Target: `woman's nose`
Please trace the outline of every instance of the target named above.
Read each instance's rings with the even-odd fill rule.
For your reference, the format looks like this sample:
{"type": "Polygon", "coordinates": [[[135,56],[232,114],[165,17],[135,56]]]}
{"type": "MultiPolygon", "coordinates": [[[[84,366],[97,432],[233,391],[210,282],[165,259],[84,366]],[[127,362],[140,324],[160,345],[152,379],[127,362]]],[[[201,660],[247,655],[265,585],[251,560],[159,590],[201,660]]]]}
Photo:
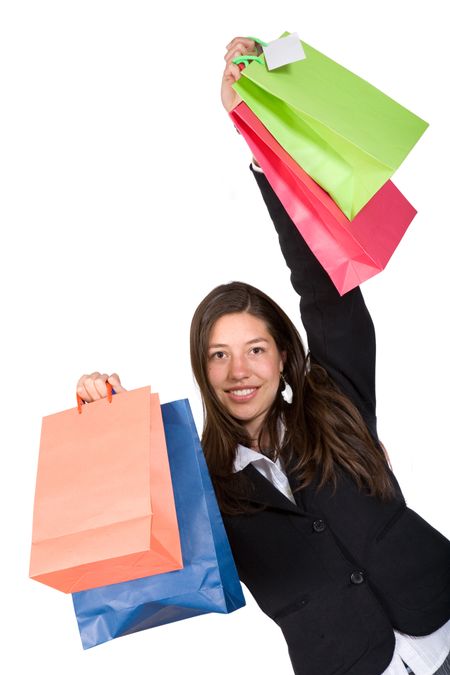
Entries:
{"type": "Polygon", "coordinates": [[[245,358],[238,356],[232,356],[230,362],[229,377],[233,380],[241,380],[247,378],[249,375],[249,368],[245,358]]]}

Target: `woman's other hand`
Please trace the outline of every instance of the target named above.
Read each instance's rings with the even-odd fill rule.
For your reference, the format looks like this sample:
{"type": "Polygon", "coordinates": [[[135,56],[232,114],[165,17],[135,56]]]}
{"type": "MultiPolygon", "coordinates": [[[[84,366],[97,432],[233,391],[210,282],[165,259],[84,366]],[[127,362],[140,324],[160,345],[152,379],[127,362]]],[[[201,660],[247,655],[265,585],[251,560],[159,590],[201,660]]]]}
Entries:
{"type": "Polygon", "coordinates": [[[241,102],[241,98],[234,90],[232,86],[241,76],[241,72],[238,66],[232,63],[232,60],[241,56],[249,54],[253,55],[257,55],[257,44],[251,39],[243,37],[236,37],[226,47],[227,51],[225,55],[226,66],[223,74],[221,90],[221,97],[223,105],[228,113],[241,102]]]}
{"type": "Polygon", "coordinates": [[[77,393],[83,401],[89,403],[107,397],[107,391],[106,382],[109,383],[117,394],[126,391],[121,384],[119,376],[115,373],[108,375],[95,372],[93,373],[83,375],[78,381],[76,389],[77,393]]]}

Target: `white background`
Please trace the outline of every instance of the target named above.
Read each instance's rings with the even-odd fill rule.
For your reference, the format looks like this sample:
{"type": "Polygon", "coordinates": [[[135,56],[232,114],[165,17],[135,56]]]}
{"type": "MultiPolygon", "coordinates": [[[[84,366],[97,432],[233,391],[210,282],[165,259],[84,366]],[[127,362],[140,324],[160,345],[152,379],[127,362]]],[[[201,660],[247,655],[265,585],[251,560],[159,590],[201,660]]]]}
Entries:
{"type": "Polygon", "coordinates": [[[219,92],[225,46],[234,35],[256,35],[270,41],[287,29],[374,84],[430,123],[430,127],[393,179],[419,212],[386,271],[363,286],[377,328],[379,430],[410,505],[449,536],[448,461],[448,279],[446,268],[449,254],[448,183],[449,127],[446,94],[448,79],[448,40],[445,2],[376,1],[266,2],[166,2],[78,0],[2,1],[0,18],[1,308],[2,437],[1,498],[1,670],[6,673],[72,674],[178,672],[197,675],[254,672],[264,675],[292,672],[280,631],[248,598],[248,607],[229,616],[209,615],[125,637],[83,653],[69,596],[27,579],[33,499],[41,416],[73,406],[76,379],[84,372],[117,370],[128,389],[151,384],[164,401],[189,397],[200,429],[201,411],[189,364],[188,333],[191,314],[202,297],[215,285],[234,279],[249,281],[274,297],[298,324],[298,304],[270,221],[248,168],[249,153],[220,105],[219,92]]]}

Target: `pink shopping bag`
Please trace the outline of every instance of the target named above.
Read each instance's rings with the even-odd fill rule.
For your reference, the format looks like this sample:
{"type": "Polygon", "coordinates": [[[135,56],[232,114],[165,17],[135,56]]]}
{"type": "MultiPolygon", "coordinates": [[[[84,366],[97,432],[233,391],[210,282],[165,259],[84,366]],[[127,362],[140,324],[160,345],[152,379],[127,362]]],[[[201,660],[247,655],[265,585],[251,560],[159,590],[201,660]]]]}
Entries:
{"type": "Polygon", "coordinates": [[[342,295],[383,270],[417,212],[390,180],[386,182],[352,221],[347,218],[327,193],[296,163],[267,130],[243,101],[230,113],[231,119],[246,141],[284,207],[308,245],[332,280],[338,291],[342,295]]]}

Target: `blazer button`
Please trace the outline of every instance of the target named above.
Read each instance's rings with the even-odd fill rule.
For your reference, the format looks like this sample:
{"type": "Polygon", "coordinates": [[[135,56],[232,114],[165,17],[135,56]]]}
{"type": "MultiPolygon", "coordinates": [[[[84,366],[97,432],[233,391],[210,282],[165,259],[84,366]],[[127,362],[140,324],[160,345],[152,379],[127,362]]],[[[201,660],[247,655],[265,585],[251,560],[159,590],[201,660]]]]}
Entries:
{"type": "Polygon", "coordinates": [[[361,584],[365,581],[364,576],[364,574],[360,571],[355,571],[351,573],[350,578],[350,579],[352,583],[357,585],[361,584]]]}
{"type": "Polygon", "coordinates": [[[326,524],[324,520],[322,519],[318,519],[313,522],[313,530],[318,533],[323,532],[326,528],[326,524]]]}

